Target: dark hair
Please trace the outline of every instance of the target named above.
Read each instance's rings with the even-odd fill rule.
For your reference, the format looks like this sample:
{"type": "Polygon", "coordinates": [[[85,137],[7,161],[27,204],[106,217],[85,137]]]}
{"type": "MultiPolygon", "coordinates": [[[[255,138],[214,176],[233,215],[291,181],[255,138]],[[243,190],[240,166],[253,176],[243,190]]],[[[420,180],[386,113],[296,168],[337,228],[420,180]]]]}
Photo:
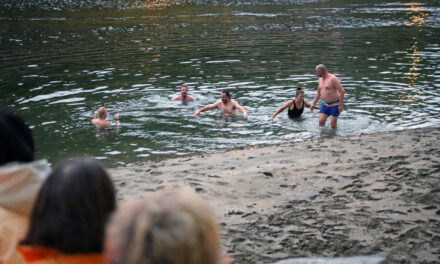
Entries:
{"type": "Polygon", "coordinates": [[[231,99],[231,95],[232,96],[230,92],[226,90],[223,90],[221,93],[227,94],[225,95],[230,99],[231,99]]]}
{"type": "Polygon", "coordinates": [[[30,246],[39,246],[54,249],[67,254],[92,253],[102,253],[105,234],[105,227],[110,215],[115,209],[116,205],[115,192],[113,184],[107,173],[98,162],[88,159],[74,159],[63,162],[52,171],[40,190],[32,211],[28,232],[22,244],[30,246]]]}
{"type": "Polygon", "coordinates": [[[0,109],[0,165],[15,161],[24,162],[28,162],[33,161],[34,157],[34,143],[31,130],[25,123],[23,119],[16,114],[12,113],[5,109],[0,109]]]}
{"type": "Polygon", "coordinates": [[[298,87],[296,90],[296,97],[301,93],[305,94],[304,93],[304,92],[301,87],[298,87]]]}

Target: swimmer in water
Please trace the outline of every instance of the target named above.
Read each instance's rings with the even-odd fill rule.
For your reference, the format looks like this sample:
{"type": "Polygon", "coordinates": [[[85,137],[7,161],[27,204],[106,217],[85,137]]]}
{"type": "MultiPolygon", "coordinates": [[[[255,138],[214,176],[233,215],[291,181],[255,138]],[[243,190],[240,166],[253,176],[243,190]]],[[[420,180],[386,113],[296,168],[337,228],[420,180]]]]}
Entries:
{"type": "MultiPolygon", "coordinates": [[[[311,105],[307,102],[304,99],[304,92],[301,88],[297,88],[296,90],[296,94],[295,98],[288,101],[282,106],[273,114],[272,118],[274,118],[281,112],[287,108],[288,108],[288,114],[289,118],[299,118],[302,114],[305,106],[309,108],[311,105]]],[[[316,109],[320,109],[319,107],[315,106],[314,108],[316,109]]]]}
{"type": "MultiPolygon", "coordinates": [[[[105,126],[112,125],[113,123],[106,120],[107,115],[108,115],[107,111],[105,107],[100,107],[96,110],[94,118],[91,120],[92,124],[99,126],[105,126]]],[[[120,125],[119,120],[119,115],[117,114],[114,115],[115,123],[116,125],[120,125]]]]}
{"type": "Polygon", "coordinates": [[[195,99],[192,96],[188,95],[188,87],[187,85],[183,85],[180,87],[180,91],[181,95],[180,96],[176,96],[173,100],[188,101],[192,101],[195,99]]]}
{"type": "Polygon", "coordinates": [[[194,113],[194,116],[197,116],[202,112],[217,108],[219,109],[221,114],[224,116],[235,116],[236,114],[236,109],[240,110],[241,111],[244,118],[248,117],[246,110],[234,100],[231,99],[231,95],[229,91],[224,90],[221,94],[221,99],[216,102],[213,104],[205,106],[201,108],[194,113]]]}

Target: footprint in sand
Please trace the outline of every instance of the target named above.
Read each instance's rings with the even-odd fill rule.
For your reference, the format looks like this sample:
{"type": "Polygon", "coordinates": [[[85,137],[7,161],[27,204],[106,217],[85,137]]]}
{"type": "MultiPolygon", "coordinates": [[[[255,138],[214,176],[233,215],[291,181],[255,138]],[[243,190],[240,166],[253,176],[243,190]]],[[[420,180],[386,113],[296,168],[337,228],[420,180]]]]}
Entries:
{"type": "Polygon", "coordinates": [[[195,190],[197,193],[206,193],[206,192],[203,188],[199,187],[196,187],[195,190]]]}
{"type": "Polygon", "coordinates": [[[273,174],[270,172],[262,172],[265,176],[272,177],[273,177],[273,174]]]}

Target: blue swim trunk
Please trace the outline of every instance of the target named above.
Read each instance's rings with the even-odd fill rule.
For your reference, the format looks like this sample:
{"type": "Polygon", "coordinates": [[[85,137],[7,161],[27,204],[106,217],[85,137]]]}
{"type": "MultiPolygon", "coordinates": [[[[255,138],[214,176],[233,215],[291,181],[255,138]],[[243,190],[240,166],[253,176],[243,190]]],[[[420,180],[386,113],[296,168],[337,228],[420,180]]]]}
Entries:
{"type": "Polygon", "coordinates": [[[328,116],[332,116],[337,117],[339,116],[339,110],[338,108],[339,104],[339,100],[330,104],[322,103],[320,111],[320,113],[324,114],[328,116]]]}

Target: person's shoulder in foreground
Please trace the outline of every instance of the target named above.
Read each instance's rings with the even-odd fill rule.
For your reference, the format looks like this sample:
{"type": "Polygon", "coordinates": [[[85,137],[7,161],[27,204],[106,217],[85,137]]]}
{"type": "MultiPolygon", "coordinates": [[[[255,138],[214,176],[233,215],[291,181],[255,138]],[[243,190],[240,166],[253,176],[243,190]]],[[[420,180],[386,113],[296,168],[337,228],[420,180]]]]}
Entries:
{"type": "Polygon", "coordinates": [[[27,231],[30,213],[37,193],[42,183],[50,172],[50,166],[47,160],[34,160],[34,142],[31,130],[21,117],[5,109],[0,109],[0,236],[0,262],[13,263],[20,264],[25,262],[16,249],[19,240],[23,239],[27,231]]]}
{"type": "Polygon", "coordinates": [[[101,165],[94,160],[81,158],[68,160],[62,163],[55,168],[44,183],[38,194],[31,216],[29,229],[18,249],[27,263],[62,263],[103,264],[108,263],[103,254],[103,244],[106,224],[110,215],[116,209],[116,200],[114,186],[109,176],[101,165]]]}
{"type": "Polygon", "coordinates": [[[219,225],[214,214],[206,204],[191,191],[187,191],[159,192],[148,196],[145,200],[133,202],[120,207],[108,225],[106,235],[106,254],[112,264],[125,264],[148,263],[157,264],[161,263],[176,264],[182,263],[182,260],[187,260],[183,263],[200,264],[233,264],[232,258],[221,252],[220,247],[219,225]]]}

